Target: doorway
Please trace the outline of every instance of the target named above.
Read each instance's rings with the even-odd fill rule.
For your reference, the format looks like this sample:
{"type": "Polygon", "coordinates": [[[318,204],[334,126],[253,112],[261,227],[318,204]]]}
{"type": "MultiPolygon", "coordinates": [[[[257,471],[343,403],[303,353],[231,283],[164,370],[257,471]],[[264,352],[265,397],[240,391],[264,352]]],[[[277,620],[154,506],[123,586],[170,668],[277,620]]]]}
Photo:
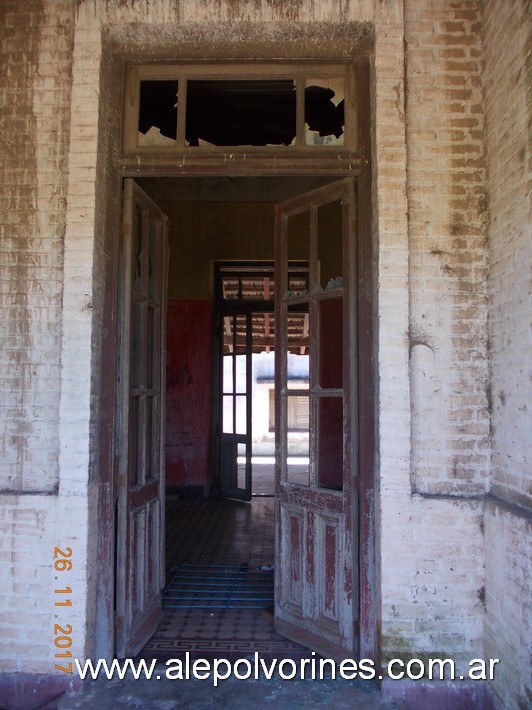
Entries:
{"type": "MultiPolygon", "coordinates": [[[[232,477],[239,477],[244,488],[247,468],[267,462],[273,472],[275,426],[274,403],[274,251],[275,205],[286,198],[330,182],[331,178],[220,178],[146,178],[136,181],[168,216],[170,221],[168,295],[166,419],[166,491],[184,498],[205,497],[218,494],[223,486],[226,494],[236,495],[232,477]],[[234,278],[245,269],[242,299],[235,299],[234,278]],[[246,404],[246,392],[255,398],[254,417],[251,403],[246,404]],[[260,280],[261,298],[253,291],[260,280]],[[239,384],[231,375],[239,373],[239,384]],[[246,357],[253,361],[246,369],[246,357]]],[[[305,388],[308,378],[308,316],[294,314],[291,319],[292,340],[290,385],[305,388]]],[[[304,409],[307,402],[303,399],[290,415],[290,428],[293,432],[294,457],[308,458],[308,431],[304,409]]],[[[296,263],[290,267],[293,278],[306,268],[296,263]]]]}
{"type": "MultiPolygon", "coordinates": [[[[215,267],[215,337],[218,356],[217,406],[218,416],[214,433],[218,455],[221,492],[223,496],[247,500],[259,496],[273,496],[275,491],[275,328],[274,305],[276,288],[274,262],[247,261],[243,262],[216,262],[215,267]]],[[[290,456],[288,465],[303,475],[309,464],[309,418],[308,397],[293,397],[288,414],[288,424],[290,456]]],[[[292,387],[308,388],[309,372],[309,338],[308,315],[292,313],[290,325],[289,381],[292,387]]],[[[289,266],[292,285],[302,290],[308,289],[308,262],[291,262],[289,266]]]]}
{"type": "MultiPolygon", "coordinates": [[[[251,389],[251,381],[245,376],[246,387],[241,392],[232,373],[230,380],[235,384],[222,383],[222,394],[216,384],[216,374],[225,369],[236,374],[237,358],[250,360],[253,353],[267,355],[269,360],[253,383],[261,387],[268,383],[267,416],[268,430],[275,422],[273,398],[268,394],[273,388],[274,325],[273,304],[275,285],[273,270],[275,216],[274,205],[282,198],[327,183],[328,179],[275,178],[213,179],[139,179],[139,185],[168,217],[171,225],[169,233],[170,253],[168,284],[168,308],[166,418],[167,507],[173,517],[179,507],[173,495],[187,501],[210,498],[219,492],[234,497],[237,486],[225,485],[228,475],[250,467],[253,452],[250,440],[253,423],[252,408],[238,404],[251,389]],[[235,263],[242,273],[244,259],[248,260],[244,303],[238,303],[227,280],[221,307],[216,308],[216,280],[213,273],[216,260],[227,257],[224,274],[233,278],[235,263]],[[251,283],[258,275],[256,256],[270,259],[260,275],[263,289],[268,293],[268,299],[251,298],[251,283]],[[223,400],[230,399],[230,432],[222,432],[218,443],[215,435],[224,421],[223,400]],[[237,411],[243,411],[246,430],[236,430],[237,411]],[[219,349],[211,343],[213,330],[219,334],[219,349]],[[237,451],[247,441],[247,450],[237,451]],[[217,327],[217,311],[222,325],[217,327]],[[219,367],[225,359],[230,365],[219,367]]],[[[307,365],[293,368],[291,386],[308,387],[308,314],[294,312],[291,317],[291,359],[303,358],[307,365]]],[[[302,398],[307,414],[296,408],[291,426],[307,460],[303,465],[308,481],[308,398],[302,398]]],[[[291,287],[306,290],[308,283],[308,264],[290,264],[291,287]]],[[[268,517],[270,544],[273,551],[273,510],[268,517]]],[[[204,534],[196,520],[193,535],[195,539],[204,534]]],[[[265,555],[262,566],[272,567],[272,555],[265,555]]],[[[226,563],[233,555],[226,555],[218,563],[226,563]]],[[[268,432],[272,444],[274,432],[268,432]]]]}
{"type": "MultiPolygon", "coordinates": [[[[221,491],[225,495],[250,499],[252,447],[251,377],[254,331],[260,321],[263,334],[272,327],[271,304],[257,303],[254,325],[249,288],[237,298],[219,299],[220,308],[214,308],[213,265],[218,259],[242,261],[265,258],[274,259],[275,206],[282,197],[287,210],[285,224],[277,227],[277,280],[262,273],[262,288],[274,293],[279,282],[292,302],[282,308],[280,339],[282,354],[277,353],[276,372],[282,372],[283,403],[268,420],[282,425],[280,475],[276,483],[278,498],[278,538],[283,537],[283,559],[290,560],[298,567],[322,553],[326,575],[316,586],[317,601],[320,587],[334,588],[334,602],[327,600],[326,617],[343,608],[339,595],[343,577],[339,575],[350,529],[342,530],[344,518],[351,526],[353,498],[352,484],[338,484],[350,444],[342,440],[341,429],[349,430],[350,397],[343,394],[342,386],[319,381],[310,393],[308,380],[290,389],[289,358],[308,355],[310,349],[324,363],[327,351],[339,350],[335,369],[348,362],[345,378],[351,379],[356,320],[349,304],[339,310],[333,307],[344,299],[344,279],[352,281],[354,206],[353,182],[343,181],[328,188],[329,178],[230,178],[221,194],[219,177],[209,184],[209,179],[140,179],[141,188],[171,222],[168,288],[166,426],[167,493],[177,493],[181,498],[208,497],[221,491]],[[288,448],[290,423],[308,421],[311,407],[322,408],[312,414],[315,422],[334,422],[333,431],[320,423],[325,436],[311,449],[308,437],[306,459],[315,456],[314,468],[305,464],[299,474],[290,470],[288,448]],[[302,531],[316,519],[315,550],[307,549],[302,531]],[[213,322],[219,315],[222,325],[217,330],[221,349],[209,348],[213,322]],[[325,465],[341,468],[337,471],[321,472],[326,440],[335,452],[325,465]],[[299,511],[294,517],[294,494],[300,488],[311,493],[306,503],[299,501],[299,511]],[[244,361],[243,390],[236,379],[238,357],[244,361]],[[314,320],[314,346],[310,346],[309,325],[314,320]],[[325,519],[316,514],[323,505],[330,515],[325,519]],[[345,326],[330,329],[339,317],[345,326]],[[337,262],[331,272],[329,251],[337,262]],[[239,430],[239,415],[245,425],[239,430]],[[217,389],[216,373],[222,382],[217,389]],[[319,280],[326,273],[326,283],[319,280]]],[[[294,589],[286,586],[287,574],[277,593],[292,610],[289,624],[282,627],[286,635],[299,638],[293,630],[315,612],[294,606],[294,589]]],[[[354,629],[343,643],[350,647],[354,629]]],[[[349,463],[348,482],[353,479],[349,463]]],[[[354,612],[350,605],[345,614],[354,612]]]]}

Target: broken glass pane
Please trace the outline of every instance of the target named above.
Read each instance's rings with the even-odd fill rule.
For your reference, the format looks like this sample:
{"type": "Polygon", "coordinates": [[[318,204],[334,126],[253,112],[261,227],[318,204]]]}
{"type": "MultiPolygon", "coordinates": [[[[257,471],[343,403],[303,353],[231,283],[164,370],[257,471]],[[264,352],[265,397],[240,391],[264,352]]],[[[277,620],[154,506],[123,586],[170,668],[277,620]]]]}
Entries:
{"type": "Polygon", "coordinates": [[[305,144],[314,146],[321,145],[344,145],[344,81],[342,77],[335,79],[307,79],[305,83],[305,144]]]}
{"type": "Polygon", "coordinates": [[[296,92],[293,80],[277,79],[252,79],[234,80],[189,80],[187,84],[187,111],[185,140],[189,146],[205,145],[224,146],[253,145],[257,146],[276,145],[290,145],[295,141],[296,131],[296,92]]]}
{"type": "Polygon", "coordinates": [[[174,145],[177,135],[177,108],[178,86],[177,80],[141,80],[140,85],[140,92],[138,134],[138,145],[174,145]]]}

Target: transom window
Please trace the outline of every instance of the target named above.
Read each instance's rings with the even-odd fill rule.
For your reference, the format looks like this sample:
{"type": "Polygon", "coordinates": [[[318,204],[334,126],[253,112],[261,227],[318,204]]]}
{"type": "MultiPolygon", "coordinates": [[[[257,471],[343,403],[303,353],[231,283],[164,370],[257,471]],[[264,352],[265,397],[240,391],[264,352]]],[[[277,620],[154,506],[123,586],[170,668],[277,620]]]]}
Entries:
{"type": "Polygon", "coordinates": [[[308,149],[356,149],[355,66],[346,64],[304,65],[257,64],[243,66],[221,65],[145,65],[128,67],[125,96],[124,151],[128,153],[167,153],[184,149],[207,150],[256,147],[287,150],[308,149]]]}

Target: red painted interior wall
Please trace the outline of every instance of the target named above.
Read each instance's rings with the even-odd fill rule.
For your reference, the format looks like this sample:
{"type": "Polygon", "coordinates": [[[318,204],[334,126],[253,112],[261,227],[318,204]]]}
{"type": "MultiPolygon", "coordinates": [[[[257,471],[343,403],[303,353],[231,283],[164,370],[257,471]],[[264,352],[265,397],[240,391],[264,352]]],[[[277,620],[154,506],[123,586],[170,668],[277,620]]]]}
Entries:
{"type": "Polygon", "coordinates": [[[167,330],[166,449],[166,488],[203,489],[210,482],[211,410],[212,389],[213,301],[169,300],[168,305],[167,330]]]}

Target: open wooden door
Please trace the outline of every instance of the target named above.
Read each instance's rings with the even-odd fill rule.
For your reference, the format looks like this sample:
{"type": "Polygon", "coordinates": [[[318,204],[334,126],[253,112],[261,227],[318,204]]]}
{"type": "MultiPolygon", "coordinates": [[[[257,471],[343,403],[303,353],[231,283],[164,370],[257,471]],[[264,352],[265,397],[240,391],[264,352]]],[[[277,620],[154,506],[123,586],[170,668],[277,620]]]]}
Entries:
{"type": "Polygon", "coordinates": [[[251,430],[252,426],[251,416],[252,336],[252,312],[248,309],[235,310],[219,311],[219,337],[220,347],[219,398],[219,467],[221,492],[224,497],[250,501],[252,494],[251,430]]]}
{"type": "Polygon", "coordinates": [[[276,416],[278,436],[276,450],[276,497],[275,626],[280,633],[328,657],[339,659],[356,655],[358,651],[357,476],[357,349],[355,181],[349,177],[277,205],[276,222],[276,416]],[[305,475],[293,475],[288,465],[288,412],[292,397],[308,397],[310,420],[309,467],[305,475]],[[309,390],[289,388],[287,363],[294,326],[307,317],[310,376],[309,390]],[[303,289],[293,282],[288,267],[290,260],[309,262],[309,286],[303,289]]]}
{"type": "Polygon", "coordinates": [[[164,439],[166,306],[167,296],[167,217],[131,178],[124,181],[123,231],[121,286],[121,314],[119,448],[117,480],[116,587],[116,653],[118,657],[135,655],[154,632],[162,616],[161,591],[164,583],[164,439]]]}

